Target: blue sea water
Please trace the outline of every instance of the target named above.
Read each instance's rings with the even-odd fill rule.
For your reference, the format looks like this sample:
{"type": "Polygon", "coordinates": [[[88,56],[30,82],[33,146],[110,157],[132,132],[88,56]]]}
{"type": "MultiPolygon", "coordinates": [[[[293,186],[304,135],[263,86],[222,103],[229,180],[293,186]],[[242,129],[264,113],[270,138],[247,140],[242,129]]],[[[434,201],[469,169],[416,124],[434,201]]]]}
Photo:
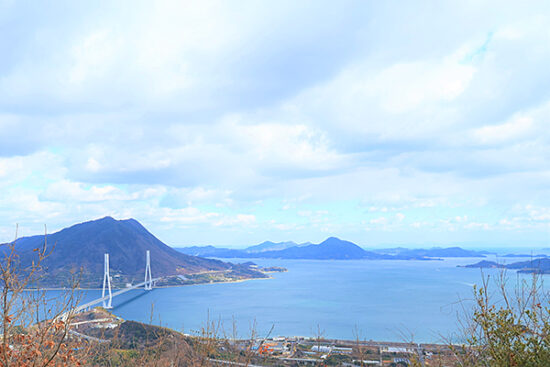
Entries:
{"type": "MultiPolygon", "coordinates": [[[[360,260],[334,261],[264,259],[253,259],[255,263],[264,266],[284,266],[289,272],[272,274],[273,279],[155,289],[149,292],[138,289],[113,299],[113,313],[125,319],[161,324],[190,334],[198,332],[209,320],[221,325],[218,333],[231,335],[234,319],[239,337],[248,337],[253,324],[261,337],[273,327],[272,335],[299,336],[315,336],[320,328],[326,338],[353,339],[358,335],[363,340],[386,340],[397,341],[438,342],[457,331],[457,315],[461,315],[464,306],[469,307],[472,297],[472,285],[481,283],[482,275],[479,269],[458,268],[457,265],[471,264],[481,260],[476,258],[457,258],[438,261],[382,261],[360,260]]],[[[97,298],[101,291],[86,291],[85,300],[97,298]]],[[[497,276],[497,270],[485,269],[483,274],[497,276]]],[[[510,276],[516,281],[515,272],[509,272],[510,276]]],[[[232,262],[243,262],[247,260],[236,259],[232,262]]]]}

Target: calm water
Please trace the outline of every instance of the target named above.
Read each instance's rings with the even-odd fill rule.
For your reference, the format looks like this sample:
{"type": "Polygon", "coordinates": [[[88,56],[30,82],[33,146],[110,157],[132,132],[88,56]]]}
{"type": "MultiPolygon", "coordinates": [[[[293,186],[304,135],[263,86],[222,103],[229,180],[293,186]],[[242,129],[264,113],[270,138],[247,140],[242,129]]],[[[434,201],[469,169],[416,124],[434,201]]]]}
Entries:
{"type": "MultiPolygon", "coordinates": [[[[466,259],[449,259],[442,261],[333,261],[254,259],[257,264],[287,267],[288,272],[273,274],[274,279],[221,284],[211,284],[159,289],[147,292],[138,289],[113,299],[114,313],[126,319],[149,322],[152,310],[153,322],[189,333],[195,332],[205,325],[208,318],[221,321],[227,334],[231,336],[232,318],[236,320],[238,336],[249,337],[250,327],[256,319],[258,333],[265,333],[274,325],[273,335],[289,335],[315,336],[318,324],[326,337],[346,339],[353,339],[356,327],[362,339],[403,341],[403,333],[414,336],[416,342],[436,342],[456,329],[457,312],[461,312],[460,299],[471,299],[473,283],[480,284],[481,274],[479,269],[459,268],[455,266],[475,263],[481,259],[470,258],[466,259]]],[[[97,298],[101,291],[88,291],[85,299],[97,298]]],[[[485,274],[496,273],[491,270],[485,270],[485,274]]],[[[239,259],[233,262],[243,262],[247,260],[239,259]]]]}

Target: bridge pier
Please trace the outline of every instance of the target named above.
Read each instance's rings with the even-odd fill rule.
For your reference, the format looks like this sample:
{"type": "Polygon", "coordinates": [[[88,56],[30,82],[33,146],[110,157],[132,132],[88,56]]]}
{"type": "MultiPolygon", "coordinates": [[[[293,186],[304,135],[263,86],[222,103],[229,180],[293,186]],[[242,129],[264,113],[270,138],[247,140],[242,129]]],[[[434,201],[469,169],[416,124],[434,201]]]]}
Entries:
{"type": "Polygon", "coordinates": [[[152,290],[153,284],[151,272],[150,261],[150,252],[148,249],[146,252],[146,263],[145,276],[145,280],[144,289],[147,290],[152,290]]]}
{"type": "Polygon", "coordinates": [[[112,307],[112,298],[111,285],[109,269],[109,255],[107,252],[104,256],[104,276],[102,292],[102,298],[105,298],[106,288],[108,291],[108,295],[107,304],[105,299],[103,299],[103,307],[107,309],[111,309],[112,307]]]}

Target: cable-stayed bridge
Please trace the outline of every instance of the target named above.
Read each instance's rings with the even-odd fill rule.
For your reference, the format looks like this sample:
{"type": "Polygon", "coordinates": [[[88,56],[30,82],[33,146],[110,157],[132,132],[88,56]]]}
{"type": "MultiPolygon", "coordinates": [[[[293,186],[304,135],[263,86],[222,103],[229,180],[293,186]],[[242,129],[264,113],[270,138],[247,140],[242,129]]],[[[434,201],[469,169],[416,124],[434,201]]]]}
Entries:
{"type": "MultiPolygon", "coordinates": [[[[74,312],[79,312],[84,311],[98,304],[103,303],[105,308],[112,308],[112,306],[108,307],[107,306],[111,305],[112,299],[113,298],[120,295],[132,290],[145,286],[147,282],[142,282],[119,290],[115,292],[94,300],[78,306],[74,310],[74,312]]],[[[161,277],[152,279],[153,283],[161,279],[161,277]]],[[[146,290],[152,290],[148,289],[144,288],[146,290]]]]}
{"type": "Polygon", "coordinates": [[[143,289],[149,291],[153,289],[153,285],[163,277],[155,278],[153,279],[151,274],[150,259],[150,251],[146,251],[146,257],[145,278],[144,282],[139,283],[119,290],[113,293],[111,289],[111,284],[109,264],[109,254],[106,253],[104,257],[104,275],[102,293],[101,297],[86,303],[78,306],[73,309],[73,312],[79,312],[87,310],[96,305],[102,303],[104,308],[108,309],[112,308],[112,300],[113,298],[129,291],[143,287],[143,289]]]}

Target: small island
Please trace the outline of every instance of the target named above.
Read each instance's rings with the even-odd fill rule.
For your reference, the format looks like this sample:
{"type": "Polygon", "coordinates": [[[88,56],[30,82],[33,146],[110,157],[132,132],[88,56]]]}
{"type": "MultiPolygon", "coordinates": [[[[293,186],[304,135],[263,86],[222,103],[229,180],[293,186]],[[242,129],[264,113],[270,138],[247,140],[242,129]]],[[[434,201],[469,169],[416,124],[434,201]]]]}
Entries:
{"type": "Polygon", "coordinates": [[[527,261],[515,262],[510,264],[506,264],[498,263],[494,261],[490,261],[484,260],[474,264],[462,266],[458,267],[471,268],[497,268],[506,269],[517,270],[518,273],[539,274],[550,274],[550,259],[545,257],[546,258],[540,258],[527,261]]]}

